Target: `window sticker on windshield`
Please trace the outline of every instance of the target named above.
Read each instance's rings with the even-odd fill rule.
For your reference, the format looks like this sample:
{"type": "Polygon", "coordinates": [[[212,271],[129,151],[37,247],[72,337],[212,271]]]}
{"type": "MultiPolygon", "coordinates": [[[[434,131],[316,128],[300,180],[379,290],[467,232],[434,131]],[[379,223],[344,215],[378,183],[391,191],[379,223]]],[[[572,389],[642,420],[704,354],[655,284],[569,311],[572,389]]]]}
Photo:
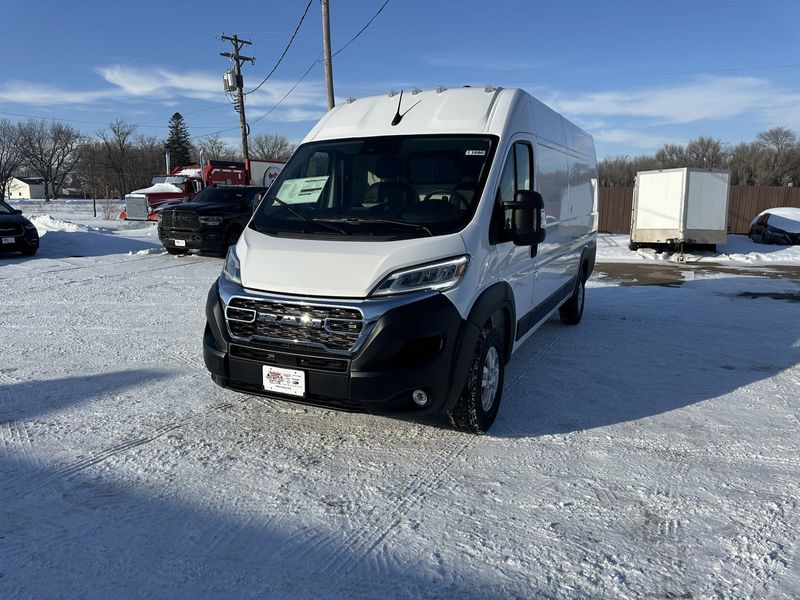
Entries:
{"type": "Polygon", "coordinates": [[[466,150],[465,155],[468,156],[483,156],[487,153],[486,152],[485,150],[466,150]]]}
{"type": "Polygon", "coordinates": [[[320,176],[318,177],[313,177],[290,179],[284,181],[276,195],[278,199],[288,204],[299,203],[312,203],[317,202],[330,176],[320,176]]]}

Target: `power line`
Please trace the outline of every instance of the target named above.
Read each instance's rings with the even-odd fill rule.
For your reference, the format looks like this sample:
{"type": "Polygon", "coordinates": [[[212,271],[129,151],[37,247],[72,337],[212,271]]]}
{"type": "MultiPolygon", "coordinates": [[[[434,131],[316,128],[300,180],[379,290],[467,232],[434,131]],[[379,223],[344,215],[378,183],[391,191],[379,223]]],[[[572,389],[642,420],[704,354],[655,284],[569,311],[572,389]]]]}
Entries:
{"type": "MultiPolygon", "coordinates": [[[[281,105],[318,64],[322,62],[320,54],[309,66],[301,76],[283,96],[280,100],[271,107],[265,112],[250,121],[251,125],[265,118],[281,105]]],[[[344,50],[356,40],[372,23],[388,4],[391,0],[385,0],[382,4],[365,25],[342,46],[336,51],[331,56],[336,56],[344,50]]],[[[210,133],[197,136],[198,138],[211,137],[237,128],[231,127],[218,130],[210,133]]]]}
{"type": "Polygon", "coordinates": [[[259,89],[263,84],[267,82],[277,69],[283,60],[291,46],[300,29],[309,10],[313,0],[309,0],[301,17],[292,35],[282,53],[270,72],[268,74],[255,88],[250,91],[245,93],[245,95],[251,94],[259,89]]]}
{"type": "Polygon", "coordinates": [[[332,58],[336,56],[345,49],[357,39],[372,23],[388,4],[391,0],[385,0],[376,12],[364,26],[346,43],[335,52],[332,54],[332,58]]]}

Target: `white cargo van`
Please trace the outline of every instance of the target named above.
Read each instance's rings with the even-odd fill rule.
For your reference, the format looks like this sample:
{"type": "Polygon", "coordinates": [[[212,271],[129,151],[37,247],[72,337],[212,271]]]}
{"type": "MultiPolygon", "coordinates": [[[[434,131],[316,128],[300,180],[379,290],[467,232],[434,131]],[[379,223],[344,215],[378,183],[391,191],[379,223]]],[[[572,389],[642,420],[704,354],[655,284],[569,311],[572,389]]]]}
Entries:
{"type": "Polygon", "coordinates": [[[565,324],[578,324],[584,307],[584,283],[594,268],[597,230],[596,163],[593,138],[522,90],[490,88],[438,89],[355,100],[330,110],[307,135],[260,204],[237,244],[230,248],[222,273],[209,292],[203,358],[216,384],[239,391],[353,411],[414,414],[447,413],[456,428],[484,433],[495,419],[502,394],[504,365],[540,324],[557,311],[565,324]]]}

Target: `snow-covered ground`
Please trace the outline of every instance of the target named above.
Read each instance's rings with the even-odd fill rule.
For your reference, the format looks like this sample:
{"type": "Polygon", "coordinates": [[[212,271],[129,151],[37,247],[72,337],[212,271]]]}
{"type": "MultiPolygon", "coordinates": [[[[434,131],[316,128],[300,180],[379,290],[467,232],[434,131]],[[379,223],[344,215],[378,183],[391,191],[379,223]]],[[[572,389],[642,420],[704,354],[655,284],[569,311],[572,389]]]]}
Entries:
{"type": "Polygon", "coordinates": [[[678,287],[623,286],[609,276],[590,282],[584,322],[574,329],[548,322],[508,364],[501,412],[489,436],[474,437],[434,425],[317,409],[228,392],[211,383],[200,356],[205,294],[221,269],[220,259],[163,255],[151,225],[131,230],[85,218],[73,229],[63,215],[34,221],[44,234],[39,255],[0,258],[0,597],[203,597],[354,598],[797,597],[800,593],[800,318],[800,281],[727,275],[688,280],[678,287]]]}
{"type": "Polygon", "coordinates": [[[686,252],[683,256],[674,252],[659,251],[651,248],[641,248],[636,251],[629,250],[629,236],[616,234],[599,234],[598,239],[598,261],[605,262],[650,261],[699,263],[719,263],[735,266],[800,265],[800,245],[788,246],[757,244],[744,235],[729,235],[727,244],[718,246],[717,252],[698,251],[686,252]]]}

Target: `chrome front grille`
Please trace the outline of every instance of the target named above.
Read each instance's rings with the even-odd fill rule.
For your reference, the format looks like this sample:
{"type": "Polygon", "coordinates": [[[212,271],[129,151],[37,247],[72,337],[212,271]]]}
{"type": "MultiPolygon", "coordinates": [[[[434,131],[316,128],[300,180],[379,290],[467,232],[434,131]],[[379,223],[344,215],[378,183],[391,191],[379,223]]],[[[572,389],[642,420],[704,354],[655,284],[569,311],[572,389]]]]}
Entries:
{"type": "Polygon", "coordinates": [[[128,220],[147,220],[149,215],[148,210],[148,203],[146,197],[129,196],[125,198],[126,208],[126,215],[128,220]]]}
{"type": "Polygon", "coordinates": [[[364,320],[360,311],[352,308],[322,305],[299,304],[240,297],[233,297],[226,307],[226,318],[231,334],[237,338],[246,339],[258,338],[263,342],[274,342],[283,348],[288,344],[337,352],[348,352],[354,349],[364,329],[364,320]]]}

